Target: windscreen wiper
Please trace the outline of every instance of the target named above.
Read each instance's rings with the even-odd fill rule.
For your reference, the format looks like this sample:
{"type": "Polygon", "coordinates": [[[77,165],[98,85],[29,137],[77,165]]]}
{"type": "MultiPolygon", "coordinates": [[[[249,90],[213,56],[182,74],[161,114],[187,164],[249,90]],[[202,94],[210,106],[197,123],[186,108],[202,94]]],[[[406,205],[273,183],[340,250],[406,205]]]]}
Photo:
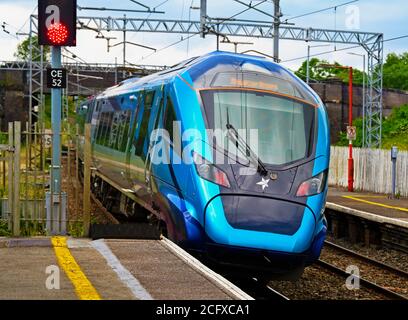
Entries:
{"type": "MultiPolygon", "coordinates": [[[[257,171],[261,173],[261,175],[265,176],[268,174],[268,170],[266,169],[265,165],[261,160],[252,150],[246,141],[240,136],[238,132],[233,125],[229,123],[229,119],[227,119],[227,123],[226,126],[228,130],[228,137],[233,139],[236,143],[245,148],[245,152],[243,152],[242,148],[240,151],[245,154],[248,158],[257,164],[257,171]]],[[[227,118],[229,118],[228,115],[228,111],[227,114],[227,118]]]]}

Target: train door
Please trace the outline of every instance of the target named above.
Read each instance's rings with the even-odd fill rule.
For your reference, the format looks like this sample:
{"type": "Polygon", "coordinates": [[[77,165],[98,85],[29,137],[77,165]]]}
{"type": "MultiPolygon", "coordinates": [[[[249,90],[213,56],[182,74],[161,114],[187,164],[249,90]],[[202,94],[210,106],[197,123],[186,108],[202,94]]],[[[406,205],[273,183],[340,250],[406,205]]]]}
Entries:
{"type": "Polygon", "coordinates": [[[175,109],[169,91],[164,91],[160,103],[160,116],[156,118],[155,129],[160,129],[157,133],[156,138],[151,141],[150,152],[150,173],[160,178],[161,183],[172,192],[176,192],[174,188],[179,189],[173,165],[175,163],[181,163],[181,133],[175,109]]]}
{"type": "Polygon", "coordinates": [[[146,151],[145,171],[144,169],[145,176],[145,180],[147,192],[150,194],[150,198],[152,202],[153,207],[155,207],[153,200],[153,195],[155,187],[152,177],[152,151],[154,150],[155,142],[155,138],[152,139],[152,134],[156,132],[160,125],[162,118],[164,91],[163,92],[164,85],[156,93],[156,97],[153,106],[148,131],[148,136],[146,140],[147,152],[146,151]]]}
{"type": "Polygon", "coordinates": [[[126,167],[126,176],[130,182],[131,178],[131,174],[130,163],[131,155],[133,148],[133,142],[137,127],[138,121],[139,112],[142,98],[142,93],[138,92],[131,96],[131,100],[133,101],[135,105],[133,109],[134,109],[134,111],[132,117],[131,128],[128,137],[127,145],[126,150],[126,161],[125,159],[126,167]]]}
{"type": "Polygon", "coordinates": [[[155,95],[155,90],[140,92],[141,97],[139,100],[139,106],[135,121],[135,127],[133,139],[128,157],[129,161],[129,166],[130,178],[132,182],[134,191],[141,200],[146,203],[150,203],[150,195],[147,190],[145,179],[145,166],[148,144],[149,125],[151,117],[155,95]]]}

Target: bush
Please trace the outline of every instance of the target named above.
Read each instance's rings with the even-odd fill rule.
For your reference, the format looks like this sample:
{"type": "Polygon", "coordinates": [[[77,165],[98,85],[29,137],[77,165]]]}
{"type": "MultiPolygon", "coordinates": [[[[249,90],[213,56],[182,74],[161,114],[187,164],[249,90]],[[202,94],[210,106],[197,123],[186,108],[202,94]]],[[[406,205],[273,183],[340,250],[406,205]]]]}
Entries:
{"type": "MultiPolygon", "coordinates": [[[[408,105],[404,105],[393,109],[391,114],[388,118],[383,118],[382,129],[382,148],[387,149],[391,148],[393,146],[397,146],[401,150],[408,150],[408,105]]],[[[357,134],[357,138],[353,145],[357,147],[362,147],[362,127],[363,123],[362,118],[358,118],[352,124],[356,126],[357,134]]],[[[341,146],[347,146],[348,142],[347,137],[345,132],[339,132],[339,140],[336,145],[341,146]]]]}

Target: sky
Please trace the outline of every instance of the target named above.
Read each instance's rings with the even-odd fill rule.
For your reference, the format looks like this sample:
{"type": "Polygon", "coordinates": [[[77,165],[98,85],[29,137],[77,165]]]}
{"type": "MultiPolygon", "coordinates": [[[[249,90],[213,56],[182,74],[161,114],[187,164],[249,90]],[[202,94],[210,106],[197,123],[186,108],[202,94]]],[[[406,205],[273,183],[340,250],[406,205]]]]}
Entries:
{"type": "MultiPolygon", "coordinates": [[[[408,0],[360,0],[343,6],[339,6],[352,0],[281,0],[282,20],[288,19],[298,27],[307,27],[384,33],[384,39],[408,35],[408,0]],[[339,7],[300,17],[297,16],[335,6],[339,7]]],[[[134,33],[128,33],[127,40],[157,49],[156,53],[148,49],[128,45],[126,59],[130,64],[173,65],[189,57],[201,55],[216,50],[216,37],[210,35],[204,39],[196,36],[172,46],[165,48],[185,36],[178,34],[146,33],[134,33]]],[[[37,0],[0,0],[0,60],[15,60],[14,55],[18,43],[24,40],[25,36],[16,36],[16,32],[25,33],[29,31],[29,14],[36,13],[37,0]],[[1,27],[2,23],[10,34],[4,32],[1,27]]],[[[77,47],[68,48],[72,53],[89,63],[122,63],[123,59],[122,47],[118,46],[107,51],[107,40],[95,39],[96,33],[88,30],[79,30],[77,36],[77,47]]],[[[158,6],[157,10],[165,11],[165,14],[151,14],[151,18],[194,20],[199,20],[199,10],[188,8],[200,6],[200,0],[138,0],[151,7],[158,6]]],[[[333,50],[351,46],[327,44],[327,46],[310,48],[313,55],[328,51],[334,52],[318,56],[331,62],[336,62],[362,69],[362,57],[348,54],[352,53],[361,54],[365,52],[361,48],[339,51],[333,50]]],[[[307,43],[303,41],[280,40],[280,57],[283,65],[293,70],[299,67],[307,53],[307,43]]],[[[245,6],[232,0],[208,0],[208,17],[227,18],[243,10],[245,6]]],[[[253,44],[238,45],[238,52],[249,50],[256,50],[272,55],[273,51],[273,40],[231,37],[230,40],[249,42],[253,44]]],[[[141,7],[129,0],[112,1],[100,0],[77,0],[80,7],[97,7],[135,9],[141,9],[141,7]]],[[[149,16],[145,13],[116,12],[79,10],[77,16],[101,16],[122,17],[124,13],[129,17],[139,18],[149,16]]],[[[384,43],[384,54],[393,52],[400,53],[408,51],[408,38],[384,43]]],[[[272,21],[271,17],[252,9],[238,16],[241,19],[272,21]]],[[[268,0],[256,7],[266,12],[273,13],[273,0],[268,0]]],[[[122,41],[122,33],[103,33],[110,37],[117,37],[112,44],[122,41]]],[[[220,50],[233,51],[235,46],[229,44],[220,44],[220,50]]],[[[323,45],[320,43],[310,43],[310,45],[323,45]]],[[[260,0],[252,0],[253,5],[260,0]]],[[[248,3],[251,0],[239,0],[248,3]]]]}

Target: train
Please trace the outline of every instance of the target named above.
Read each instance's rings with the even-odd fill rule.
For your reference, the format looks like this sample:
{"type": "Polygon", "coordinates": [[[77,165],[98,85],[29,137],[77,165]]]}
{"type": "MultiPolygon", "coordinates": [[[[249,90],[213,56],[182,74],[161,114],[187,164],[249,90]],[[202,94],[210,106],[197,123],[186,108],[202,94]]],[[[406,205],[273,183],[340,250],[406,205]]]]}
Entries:
{"type": "Polygon", "coordinates": [[[163,71],[145,77],[127,79],[86,101],[77,110],[80,125],[89,123],[91,128],[92,162],[92,190],[107,208],[137,222],[155,224],[161,233],[188,251],[225,270],[259,278],[298,279],[306,267],[318,259],[326,236],[327,226],[324,210],[327,193],[330,150],[329,122],[325,105],[314,91],[292,72],[269,59],[257,56],[218,51],[189,59],[163,71]]]}

